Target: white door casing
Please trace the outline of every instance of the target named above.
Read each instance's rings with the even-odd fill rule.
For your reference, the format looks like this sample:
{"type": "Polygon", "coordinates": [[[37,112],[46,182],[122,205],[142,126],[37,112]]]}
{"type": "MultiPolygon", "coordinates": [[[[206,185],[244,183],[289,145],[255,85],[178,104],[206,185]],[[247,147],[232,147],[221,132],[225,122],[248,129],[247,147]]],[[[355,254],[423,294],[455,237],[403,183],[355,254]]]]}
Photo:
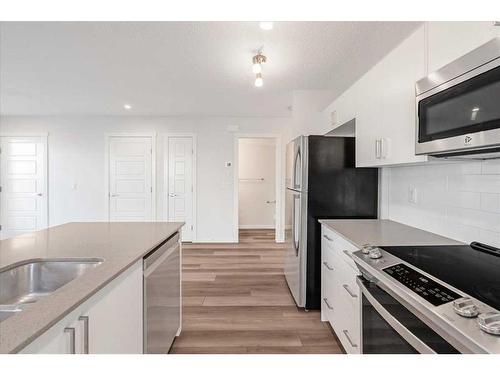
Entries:
{"type": "Polygon", "coordinates": [[[166,172],[167,178],[167,216],[169,221],[178,221],[185,222],[182,232],[182,241],[192,241],[194,238],[194,179],[194,138],[191,136],[168,136],[166,143],[167,162],[166,164],[168,171],[166,172]]]}
{"type": "Polygon", "coordinates": [[[153,141],[153,136],[108,136],[109,156],[109,221],[154,221],[154,206],[153,141]]]}
{"type": "Polygon", "coordinates": [[[6,238],[48,227],[48,206],[47,171],[47,136],[32,137],[26,136],[2,136],[0,147],[0,183],[1,187],[0,200],[0,222],[1,226],[0,239],[6,238]]]}

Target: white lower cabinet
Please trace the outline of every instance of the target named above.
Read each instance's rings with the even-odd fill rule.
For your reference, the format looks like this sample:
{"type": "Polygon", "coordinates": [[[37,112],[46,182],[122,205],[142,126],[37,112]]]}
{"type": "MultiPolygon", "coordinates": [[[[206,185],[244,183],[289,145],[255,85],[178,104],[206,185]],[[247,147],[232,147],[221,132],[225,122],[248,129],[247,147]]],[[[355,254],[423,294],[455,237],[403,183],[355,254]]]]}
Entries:
{"type": "Polygon", "coordinates": [[[22,350],[23,354],[114,354],[141,354],[143,350],[143,269],[142,259],[135,264],[88,300],[67,315],[47,331],[22,350]]]}
{"type": "Polygon", "coordinates": [[[356,280],[358,272],[350,256],[352,252],[357,250],[356,248],[337,234],[322,225],[322,297],[321,316],[323,321],[328,321],[338,337],[347,353],[360,353],[361,338],[360,317],[361,306],[360,303],[360,292],[356,280]]]}

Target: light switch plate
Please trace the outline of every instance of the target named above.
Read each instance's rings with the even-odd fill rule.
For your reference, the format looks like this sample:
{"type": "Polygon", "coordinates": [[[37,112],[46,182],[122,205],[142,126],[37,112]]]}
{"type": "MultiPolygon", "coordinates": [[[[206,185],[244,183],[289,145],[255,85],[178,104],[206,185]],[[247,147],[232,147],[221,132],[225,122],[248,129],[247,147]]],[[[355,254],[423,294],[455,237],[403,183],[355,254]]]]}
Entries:
{"type": "Polygon", "coordinates": [[[416,187],[412,186],[410,186],[408,190],[408,199],[409,203],[416,204],[417,204],[418,198],[418,192],[416,187]]]}

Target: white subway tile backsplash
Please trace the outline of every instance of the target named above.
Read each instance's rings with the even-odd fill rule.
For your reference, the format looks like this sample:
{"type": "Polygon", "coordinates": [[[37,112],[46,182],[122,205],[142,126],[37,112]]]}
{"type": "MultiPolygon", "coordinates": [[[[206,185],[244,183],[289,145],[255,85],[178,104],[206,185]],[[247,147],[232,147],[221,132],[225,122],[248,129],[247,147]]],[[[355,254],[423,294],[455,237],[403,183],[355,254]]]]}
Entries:
{"type": "Polygon", "coordinates": [[[481,209],[488,212],[493,212],[500,213],[500,194],[488,193],[481,193],[481,209]]]}
{"type": "Polygon", "coordinates": [[[448,176],[448,187],[450,190],[465,191],[481,192],[496,193],[500,192],[500,175],[477,175],[453,174],[448,176]]]}
{"type": "Polygon", "coordinates": [[[481,229],[479,235],[479,242],[486,243],[496,247],[500,247],[500,233],[492,231],[481,229]]]}
{"type": "Polygon", "coordinates": [[[483,161],[482,164],[482,174],[495,174],[500,175],[500,160],[490,160],[488,161],[483,161]]]}
{"type": "Polygon", "coordinates": [[[390,219],[397,221],[465,242],[478,241],[495,246],[500,246],[500,160],[486,161],[454,162],[430,164],[415,166],[392,167],[388,173],[384,183],[388,184],[388,215],[390,219]],[[409,203],[409,188],[416,188],[418,198],[416,203],[409,203]]]}

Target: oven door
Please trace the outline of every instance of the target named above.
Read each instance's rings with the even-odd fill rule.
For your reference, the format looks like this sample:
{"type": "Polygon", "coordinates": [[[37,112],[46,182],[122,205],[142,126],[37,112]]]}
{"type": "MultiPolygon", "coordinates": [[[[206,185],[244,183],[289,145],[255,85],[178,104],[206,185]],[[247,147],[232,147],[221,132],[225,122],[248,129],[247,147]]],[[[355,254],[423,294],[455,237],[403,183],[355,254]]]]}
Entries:
{"type": "Polygon", "coordinates": [[[362,342],[361,349],[363,354],[409,354],[426,353],[455,354],[459,352],[445,340],[385,291],[374,283],[360,277],[357,281],[362,293],[362,311],[361,315],[362,331],[362,342]]]}

